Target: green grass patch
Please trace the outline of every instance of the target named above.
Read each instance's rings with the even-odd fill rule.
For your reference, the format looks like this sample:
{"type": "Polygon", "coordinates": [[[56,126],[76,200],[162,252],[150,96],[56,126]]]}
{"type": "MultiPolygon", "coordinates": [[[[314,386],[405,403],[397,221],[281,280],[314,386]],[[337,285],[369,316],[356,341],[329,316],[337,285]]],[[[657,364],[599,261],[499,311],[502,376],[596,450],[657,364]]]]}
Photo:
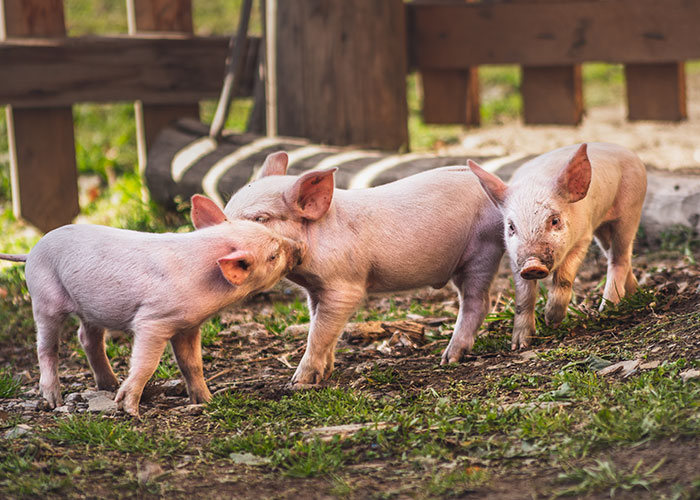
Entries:
{"type": "Polygon", "coordinates": [[[21,392],[21,382],[13,377],[7,370],[0,369],[0,398],[14,398],[18,396],[21,392]]]}
{"type": "Polygon", "coordinates": [[[642,470],[643,461],[639,461],[629,472],[622,470],[612,462],[596,459],[594,465],[586,467],[575,467],[568,471],[559,474],[558,479],[562,482],[573,482],[573,485],[555,492],[555,498],[566,496],[577,496],[597,492],[607,491],[612,499],[617,491],[629,491],[637,489],[651,491],[653,486],[661,480],[655,477],[655,473],[663,463],[663,459],[646,470],[642,470]]]}
{"type": "Polygon", "coordinates": [[[283,333],[288,326],[299,324],[308,323],[310,319],[308,308],[306,303],[297,298],[292,303],[274,303],[272,314],[258,315],[253,319],[263,324],[267,330],[279,335],[283,333]]]}
{"type": "Polygon", "coordinates": [[[184,449],[186,442],[171,431],[159,432],[157,436],[150,436],[130,422],[89,415],[72,415],[67,418],[56,420],[56,425],[45,432],[44,436],[48,439],[64,446],[84,445],[93,448],[120,452],[167,456],[184,449]]]}

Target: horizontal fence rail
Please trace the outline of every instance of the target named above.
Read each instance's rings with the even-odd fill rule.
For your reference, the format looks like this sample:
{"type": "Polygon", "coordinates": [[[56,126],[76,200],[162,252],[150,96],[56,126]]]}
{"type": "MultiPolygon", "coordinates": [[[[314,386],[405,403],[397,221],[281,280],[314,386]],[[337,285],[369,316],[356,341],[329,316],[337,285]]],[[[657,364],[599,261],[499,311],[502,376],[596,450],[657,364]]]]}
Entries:
{"type": "MultiPolygon", "coordinates": [[[[149,35],[131,35],[127,36],[38,39],[9,39],[0,44],[0,103],[26,107],[39,107],[68,105],[79,102],[107,102],[137,100],[154,104],[170,104],[218,98],[221,87],[229,41],[229,37],[204,37],[149,35]]],[[[252,95],[254,64],[248,64],[242,80],[240,95],[252,95]]],[[[253,38],[248,43],[246,61],[256,62],[260,38],[253,38]]]]}

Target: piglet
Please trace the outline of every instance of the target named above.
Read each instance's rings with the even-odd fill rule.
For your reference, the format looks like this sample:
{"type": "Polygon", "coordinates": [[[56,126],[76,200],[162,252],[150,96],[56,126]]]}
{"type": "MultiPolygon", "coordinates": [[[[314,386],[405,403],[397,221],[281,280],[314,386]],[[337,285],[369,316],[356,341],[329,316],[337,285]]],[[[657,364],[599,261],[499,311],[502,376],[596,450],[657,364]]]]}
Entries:
{"type": "Polygon", "coordinates": [[[636,155],[620,146],[604,143],[591,143],[565,147],[537,157],[523,165],[515,173],[508,187],[496,176],[483,170],[475,162],[469,162],[470,167],[503,215],[505,240],[515,281],[516,311],[512,341],[512,349],[527,346],[535,330],[535,306],[538,280],[552,274],[552,283],[545,311],[547,325],[558,326],[565,316],[571,298],[574,279],[593,237],[608,259],[607,276],[601,309],[609,302],[615,304],[626,294],[634,292],[638,286],[631,267],[633,243],[638,227],[646,191],[646,169],[636,155]]]}
{"type": "Polygon", "coordinates": [[[179,367],[185,379],[191,401],[198,404],[212,398],[203,377],[199,327],[202,322],[223,308],[252,293],[271,287],[302,257],[303,246],[275,234],[263,225],[247,221],[228,221],[219,207],[206,197],[195,195],[192,199],[192,221],[197,230],[189,233],[151,234],[92,225],[67,225],[50,232],[40,240],[28,255],[0,255],[5,260],[26,261],[26,278],[36,324],[41,393],[52,408],[62,403],[58,372],[59,325],[71,313],[80,318],[79,337],[100,390],[115,390],[119,383],[105,354],[104,328],[133,332],[134,338],[129,374],[119,389],[116,398],[127,413],[137,417],[143,388],[156,369],[167,342],[170,341],[179,367]]]}
{"type": "Polygon", "coordinates": [[[224,211],[230,219],[245,219],[261,222],[282,235],[309,246],[305,258],[287,277],[307,291],[311,321],[307,348],[292,378],[292,387],[317,384],[329,376],[334,366],[334,350],[345,324],[368,292],[384,292],[404,290],[425,286],[442,287],[451,280],[459,292],[460,308],[453,335],[442,357],[443,363],[459,361],[463,353],[471,349],[477,331],[489,308],[489,288],[504,253],[500,214],[480,187],[478,180],[465,166],[445,167],[424,172],[378,187],[348,190],[334,189],[334,168],[308,172],[299,176],[286,175],[288,156],[283,151],[268,156],[257,179],[239,190],[228,202],[224,211]]]}

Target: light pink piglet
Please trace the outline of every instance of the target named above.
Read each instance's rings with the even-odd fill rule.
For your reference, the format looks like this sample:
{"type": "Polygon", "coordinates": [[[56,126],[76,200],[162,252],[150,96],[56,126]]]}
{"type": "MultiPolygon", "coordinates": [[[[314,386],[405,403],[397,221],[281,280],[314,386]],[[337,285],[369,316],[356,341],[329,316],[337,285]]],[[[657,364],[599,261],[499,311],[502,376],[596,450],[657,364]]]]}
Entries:
{"type": "Polygon", "coordinates": [[[475,334],[489,309],[489,288],[504,252],[500,214],[481,188],[477,178],[464,166],[445,167],[424,172],[381,186],[364,189],[334,189],[334,168],[292,176],[286,175],[288,155],[282,151],[268,156],[257,180],[242,188],[230,199],[225,208],[226,217],[262,222],[278,233],[308,246],[306,257],[287,277],[306,289],[311,320],[307,349],[291,381],[296,386],[317,384],[328,377],[333,370],[335,347],[345,324],[368,292],[390,292],[426,286],[442,287],[451,280],[459,291],[460,309],[451,340],[443,355],[442,362],[456,362],[474,344],[475,334]]]}
{"type": "Polygon", "coordinates": [[[202,322],[223,308],[252,293],[271,287],[303,256],[303,245],[277,235],[263,225],[245,221],[228,221],[219,207],[206,197],[195,195],[192,200],[192,221],[197,230],[189,233],[152,234],[92,225],[67,225],[50,232],[40,240],[28,255],[0,255],[4,260],[26,261],[26,278],[36,324],[41,393],[52,407],[62,404],[58,372],[59,326],[68,315],[75,314],[80,320],[79,337],[95,377],[98,389],[114,390],[119,384],[105,353],[104,328],[133,332],[134,338],[129,374],[119,388],[116,399],[127,413],[138,417],[139,403],[144,386],[156,369],[167,342],[171,343],[177,362],[186,382],[191,401],[198,404],[212,398],[203,377],[199,327],[202,322]]]}
{"type": "Polygon", "coordinates": [[[515,281],[516,311],[512,341],[512,349],[528,346],[535,331],[535,306],[538,280],[552,274],[552,283],[544,316],[548,324],[558,326],[565,316],[572,296],[572,284],[593,237],[608,259],[607,275],[601,308],[608,302],[615,304],[627,294],[636,290],[637,284],[631,265],[631,257],[646,191],[646,169],[635,154],[620,146],[604,143],[591,143],[561,148],[535,158],[518,168],[508,186],[496,176],[483,170],[474,162],[468,163],[484,188],[502,212],[506,245],[515,281]]]}

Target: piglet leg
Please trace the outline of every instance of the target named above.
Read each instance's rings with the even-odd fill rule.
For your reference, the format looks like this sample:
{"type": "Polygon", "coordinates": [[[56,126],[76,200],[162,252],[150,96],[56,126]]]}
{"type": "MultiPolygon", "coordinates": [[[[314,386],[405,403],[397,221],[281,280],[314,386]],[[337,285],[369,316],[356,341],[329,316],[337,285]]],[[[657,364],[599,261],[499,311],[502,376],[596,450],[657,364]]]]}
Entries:
{"type": "Polygon", "coordinates": [[[298,387],[318,384],[330,376],[334,365],[334,355],[335,347],[345,325],[365,295],[365,288],[340,282],[334,286],[329,286],[320,292],[309,292],[309,306],[311,314],[311,322],[306,351],[303,356],[291,381],[292,386],[298,387]]]}
{"type": "Polygon", "coordinates": [[[120,387],[115,399],[116,402],[121,402],[125,412],[135,417],[139,416],[139,404],[144,387],[155,371],[165,348],[169,335],[161,329],[141,326],[134,334],[134,341],[130,365],[129,375],[120,387]]]}
{"type": "Polygon", "coordinates": [[[535,331],[535,309],[537,290],[537,280],[527,280],[521,277],[517,269],[513,269],[515,288],[515,309],[514,326],[512,340],[512,349],[524,348],[528,346],[535,331]]]}
{"type": "Polygon", "coordinates": [[[633,247],[633,241],[636,231],[636,226],[630,228],[618,223],[611,223],[600,227],[595,233],[596,241],[607,257],[608,263],[606,281],[600,310],[604,309],[607,303],[617,304],[626,294],[634,292],[638,286],[631,267],[631,258],[633,247]]]}
{"type": "Polygon", "coordinates": [[[46,400],[51,408],[62,405],[62,399],[58,371],[58,355],[60,335],[60,326],[65,316],[58,317],[44,314],[35,307],[34,312],[34,316],[37,329],[37,350],[40,373],[40,390],[42,395],[46,400]]]}
{"type": "Polygon", "coordinates": [[[568,254],[562,263],[553,274],[553,283],[550,290],[545,310],[545,319],[548,325],[555,328],[559,326],[566,315],[568,307],[573,293],[572,286],[580,265],[584,258],[590,245],[590,238],[578,243],[568,254]]]}
{"type": "Polygon", "coordinates": [[[453,334],[447,347],[442,356],[441,365],[459,362],[464,353],[471,351],[475,341],[475,335],[489,310],[489,290],[501,260],[502,250],[500,246],[493,248],[483,248],[465,265],[464,270],[453,278],[453,282],[458,289],[460,302],[460,307],[453,334]]]}
{"type": "Polygon", "coordinates": [[[192,403],[203,403],[208,402],[211,398],[211,394],[206,385],[203,374],[203,370],[201,350],[201,335],[199,327],[190,330],[180,331],[174,336],[170,340],[176,360],[186,382],[189,396],[192,403]]]}
{"type": "Polygon", "coordinates": [[[111,391],[117,388],[119,385],[117,378],[114,373],[105,352],[104,328],[86,323],[83,320],[78,331],[78,336],[85,352],[94,375],[98,389],[111,391]]]}

